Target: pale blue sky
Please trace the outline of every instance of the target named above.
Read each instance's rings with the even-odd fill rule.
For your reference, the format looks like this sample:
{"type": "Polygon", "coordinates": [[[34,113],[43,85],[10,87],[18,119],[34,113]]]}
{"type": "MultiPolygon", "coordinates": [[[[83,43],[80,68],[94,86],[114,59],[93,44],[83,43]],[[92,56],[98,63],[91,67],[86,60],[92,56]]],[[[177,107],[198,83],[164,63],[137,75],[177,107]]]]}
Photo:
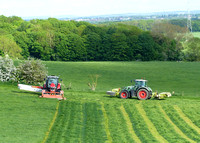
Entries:
{"type": "Polygon", "coordinates": [[[51,17],[62,15],[85,16],[89,16],[109,14],[113,14],[136,13],[141,13],[158,12],[175,11],[179,11],[186,10],[190,7],[190,10],[200,10],[200,0],[0,0],[0,15],[11,16],[15,15],[16,16],[24,17],[35,16],[53,16],[51,17]]]}

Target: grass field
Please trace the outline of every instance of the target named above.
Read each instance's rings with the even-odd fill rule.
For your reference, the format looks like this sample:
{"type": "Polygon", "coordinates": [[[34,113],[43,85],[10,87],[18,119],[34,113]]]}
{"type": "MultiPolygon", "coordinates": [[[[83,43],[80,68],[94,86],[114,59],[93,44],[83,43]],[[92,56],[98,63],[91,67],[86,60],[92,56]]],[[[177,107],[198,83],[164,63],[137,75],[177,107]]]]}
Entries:
{"type": "Polygon", "coordinates": [[[49,125],[52,120],[54,114],[56,110],[56,101],[43,99],[38,98],[38,94],[36,92],[36,94],[28,92],[20,91],[17,89],[17,85],[8,84],[4,84],[0,83],[0,138],[0,143],[11,143],[9,142],[18,143],[35,143],[39,142],[44,139],[45,134],[49,127],[49,125]]]}
{"type": "Polygon", "coordinates": [[[192,33],[194,37],[196,37],[200,38],[200,32],[194,32],[192,33]]]}
{"type": "Polygon", "coordinates": [[[48,68],[50,74],[60,75],[66,86],[71,82],[72,90],[65,90],[66,101],[57,102],[57,100],[37,98],[38,94],[20,91],[14,85],[8,84],[0,84],[0,119],[0,125],[4,125],[0,127],[0,142],[45,142],[49,143],[80,142],[168,142],[200,142],[200,89],[199,87],[200,63],[196,62],[191,63],[189,62],[45,62],[48,68]],[[124,100],[116,97],[110,97],[104,93],[113,88],[126,86],[131,84],[129,80],[142,77],[148,80],[148,85],[155,91],[161,92],[164,91],[175,92],[175,95],[165,100],[154,100],[140,101],[136,99],[128,99],[124,100]],[[87,85],[90,74],[97,74],[101,75],[98,81],[97,88],[95,92],[90,91],[87,85]]]}

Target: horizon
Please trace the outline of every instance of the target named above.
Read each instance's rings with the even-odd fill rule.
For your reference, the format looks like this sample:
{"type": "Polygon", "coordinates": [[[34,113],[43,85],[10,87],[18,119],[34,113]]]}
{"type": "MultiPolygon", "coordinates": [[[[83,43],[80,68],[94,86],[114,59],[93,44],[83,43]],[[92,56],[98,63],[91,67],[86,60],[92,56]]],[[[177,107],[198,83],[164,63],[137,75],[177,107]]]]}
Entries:
{"type": "Polygon", "coordinates": [[[140,14],[157,13],[162,12],[164,13],[176,11],[186,11],[191,10],[189,11],[200,10],[198,3],[200,4],[199,0],[176,0],[178,1],[170,0],[166,1],[154,0],[104,0],[98,1],[87,0],[83,1],[79,0],[75,1],[69,0],[42,0],[44,1],[36,0],[28,0],[30,1],[22,0],[17,1],[13,0],[8,0],[1,3],[0,7],[1,11],[0,10],[0,15],[11,16],[17,16],[25,18],[28,17],[55,17],[62,16],[83,17],[98,16],[105,15],[109,15],[132,14],[140,14]]]}

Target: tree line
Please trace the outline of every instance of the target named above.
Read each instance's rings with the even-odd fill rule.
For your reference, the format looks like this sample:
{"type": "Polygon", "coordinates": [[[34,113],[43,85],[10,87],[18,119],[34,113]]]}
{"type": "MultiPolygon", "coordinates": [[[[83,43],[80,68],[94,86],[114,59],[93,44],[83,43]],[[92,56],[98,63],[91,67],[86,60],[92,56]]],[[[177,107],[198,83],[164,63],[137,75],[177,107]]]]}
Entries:
{"type": "Polygon", "coordinates": [[[182,30],[177,31],[172,24],[168,24],[168,28],[174,29],[171,33],[164,31],[159,31],[158,26],[162,27],[163,23],[154,24],[151,29],[151,31],[142,30],[133,25],[122,23],[116,23],[95,25],[87,22],[67,21],[59,20],[54,18],[50,18],[45,20],[35,19],[28,21],[24,21],[22,18],[14,16],[10,17],[6,17],[2,15],[0,18],[0,56],[8,55],[13,58],[27,59],[28,57],[32,57],[43,60],[60,61],[136,61],[134,60],[145,61],[160,60],[175,61],[180,60],[189,59],[183,51],[183,44],[181,43],[184,38],[184,36],[178,39],[178,36],[186,32],[179,27],[182,30]]]}

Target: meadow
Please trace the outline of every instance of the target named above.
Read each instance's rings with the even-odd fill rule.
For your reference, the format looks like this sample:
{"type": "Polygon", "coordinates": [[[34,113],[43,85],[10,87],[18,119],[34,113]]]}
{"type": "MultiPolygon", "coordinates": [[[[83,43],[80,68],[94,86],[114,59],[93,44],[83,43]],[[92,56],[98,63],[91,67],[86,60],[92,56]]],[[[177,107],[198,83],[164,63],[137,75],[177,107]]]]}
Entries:
{"type": "Polygon", "coordinates": [[[200,142],[200,90],[199,86],[200,62],[44,62],[48,68],[49,75],[60,75],[66,87],[71,84],[72,89],[68,90],[64,89],[67,100],[63,101],[59,101],[55,99],[44,99],[38,98],[39,94],[35,93],[26,92],[18,90],[16,84],[0,84],[0,111],[1,117],[0,124],[3,125],[0,129],[0,142],[42,142],[53,143],[57,142],[61,143],[68,142],[200,142]],[[143,78],[148,79],[148,85],[155,91],[162,92],[166,91],[170,92],[174,92],[173,96],[164,100],[158,100],[152,99],[144,101],[140,101],[135,98],[123,100],[117,97],[111,97],[106,95],[106,91],[115,88],[131,85],[130,79],[143,78]],[[87,84],[91,80],[88,75],[100,74],[97,86],[96,91],[91,91],[87,84]]]}
{"type": "Polygon", "coordinates": [[[200,32],[194,32],[192,33],[194,37],[196,37],[200,38],[200,32]]]}

